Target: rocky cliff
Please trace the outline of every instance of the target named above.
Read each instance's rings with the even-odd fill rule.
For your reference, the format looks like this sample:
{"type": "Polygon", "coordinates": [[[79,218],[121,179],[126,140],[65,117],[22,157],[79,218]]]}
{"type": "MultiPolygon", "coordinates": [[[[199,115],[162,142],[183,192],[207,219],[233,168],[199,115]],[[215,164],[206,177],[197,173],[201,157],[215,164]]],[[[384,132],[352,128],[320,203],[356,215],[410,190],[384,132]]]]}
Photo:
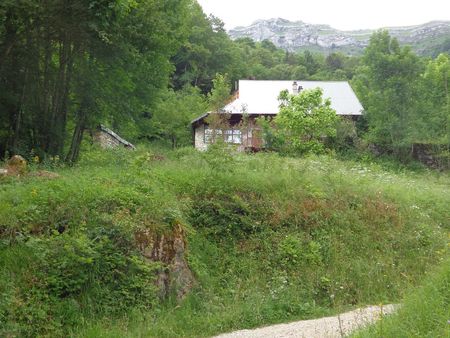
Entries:
{"type": "MultiPolygon", "coordinates": [[[[247,27],[237,27],[229,31],[230,36],[234,39],[247,37],[256,41],[269,40],[279,47],[291,51],[295,51],[306,49],[328,52],[331,51],[340,51],[350,54],[360,54],[369,41],[371,34],[376,30],[365,30],[343,31],[333,28],[327,25],[305,23],[301,21],[297,21],[293,22],[285,19],[277,18],[278,19],[259,20],[247,27]]],[[[443,45],[450,44],[450,21],[435,21],[424,24],[415,26],[384,28],[389,31],[391,35],[396,37],[401,44],[407,44],[420,54],[430,55],[441,49],[443,45]]]]}

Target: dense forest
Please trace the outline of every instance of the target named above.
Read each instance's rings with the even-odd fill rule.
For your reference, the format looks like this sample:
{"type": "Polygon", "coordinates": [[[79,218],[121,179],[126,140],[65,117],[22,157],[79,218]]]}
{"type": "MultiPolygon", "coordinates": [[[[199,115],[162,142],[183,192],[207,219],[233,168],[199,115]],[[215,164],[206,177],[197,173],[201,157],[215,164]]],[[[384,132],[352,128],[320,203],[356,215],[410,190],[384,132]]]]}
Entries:
{"type": "Polygon", "coordinates": [[[58,156],[69,162],[77,161],[82,140],[102,122],[134,142],[159,141],[175,147],[189,145],[191,141],[189,121],[209,109],[212,104],[208,98],[216,74],[226,74],[231,89],[237,79],[350,80],[365,109],[364,119],[357,127],[363,144],[376,146],[378,152],[392,154],[403,161],[409,159],[417,144],[435,149],[443,158],[448,158],[450,138],[449,55],[444,53],[433,59],[416,56],[408,47],[402,47],[384,31],[374,33],[363,57],[350,57],[340,53],[320,54],[308,52],[291,53],[277,48],[269,41],[255,42],[247,38],[231,41],[220,18],[212,16],[207,17],[195,0],[130,0],[22,1],[4,0],[0,5],[0,157],[18,153],[28,158],[32,153],[41,157],[58,156]]]}

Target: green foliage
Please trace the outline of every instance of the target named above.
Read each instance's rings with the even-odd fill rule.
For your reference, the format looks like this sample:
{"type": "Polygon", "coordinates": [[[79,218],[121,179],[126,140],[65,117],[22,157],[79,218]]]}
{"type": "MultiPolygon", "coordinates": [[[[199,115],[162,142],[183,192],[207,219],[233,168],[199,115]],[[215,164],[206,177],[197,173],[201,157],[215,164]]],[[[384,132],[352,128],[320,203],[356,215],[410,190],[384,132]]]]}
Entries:
{"type": "Polygon", "coordinates": [[[259,42],[255,42],[248,38],[242,38],[232,41],[223,29],[223,23],[217,18],[213,16],[207,17],[202,11],[195,1],[190,8],[190,30],[188,40],[173,59],[176,69],[172,79],[176,89],[182,88],[186,84],[197,86],[205,93],[209,92],[212,87],[212,80],[216,73],[227,73],[232,81],[245,78],[253,78],[259,80],[294,80],[346,80],[352,78],[358,62],[358,57],[351,57],[338,53],[333,53],[327,59],[321,54],[308,51],[293,53],[278,48],[271,42],[267,40],[259,42]]]}
{"type": "Polygon", "coordinates": [[[423,75],[422,92],[423,98],[423,110],[424,114],[417,116],[417,129],[422,131],[417,133],[416,138],[420,143],[443,144],[450,146],[450,93],[449,89],[450,75],[450,57],[445,54],[441,54],[434,60],[429,61],[423,75]]]}
{"type": "Polygon", "coordinates": [[[450,312],[450,263],[449,260],[442,262],[442,266],[427,277],[423,285],[419,288],[412,289],[401,306],[395,314],[384,318],[374,325],[353,335],[352,337],[379,337],[381,336],[389,338],[430,337],[446,337],[449,333],[449,324],[448,320],[450,312]]]}
{"type": "Polygon", "coordinates": [[[446,257],[449,194],[446,174],[384,171],[379,166],[350,162],[342,162],[326,157],[295,159],[269,154],[242,155],[221,149],[200,154],[190,149],[167,150],[139,148],[135,153],[121,149],[106,151],[86,148],[80,162],[72,167],[57,167],[60,178],[50,180],[39,177],[27,177],[0,182],[0,335],[47,336],[208,336],[234,329],[331,314],[357,305],[400,301],[408,286],[420,284],[426,271],[446,257]],[[175,221],[187,225],[188,260],[197,280],[194,290],[179,305],[169,299],[161,302],[154,282],[155,271],[162,267],[143,258],[134,234],[143,230],[159,233],[170,230],[175,221]],[[232,163],[232,170],[222,169],[223,162],[232,163]]]}
{"type": "Polygon", "coordinates": [[[345,153],[346,151],[350,151],[354,149],[360,144],[360,140],[357,133],[357,129],[356,124],[353,120],[343,117],[339,117],[336,121],[336,134],[334,137],[330,137],[327,141],[330,147],[336,149],[341,153],[345,153]]]}
{"type": "MultiPolygon", "coordinates": [[[[406,47],[402,48],[385,32],[375,32],[362,58],[334,52],[327,56],[307,50],[291,53],[278,48],[269,41],[255,42],[247,38],[232,41],[225,31],[223,22],[215,16],[207,17],[197,1],[134,1],[122,0],[73,2],[68,7],[63,0],[41,3],[30,1],[15,2],[7,0],[0,5],[0,111],[5,118],[0,120],[0,157],[13,153],[29,154],[33,150],[42,158],[56,155],[73,164],[78,158],[85,133],[90,132],[100,123],[107,125],[134,143],[143,140],[178,147],[190,144],[190,120],[210,109],[217,111],[227,99],[235,81],[242,78],[280,80],[351,80],[366,110],[367,132],[364,139],[404,162],[410,160],[414,144],[440,145],[436,155],[440,163],[448,164],[449,131],[448,76],[448,58],[445,53],[433,60],[419,58],[406,47]],[[216,74],[229,74],[222,78],[216,74]]],[[[278,149],[282,143],[292,143],[287,135],[271,134],[267,143],[278,149]]],[[[298,152],[323,152],[320,143],[310,143],[298,152]]],[[[348,151],[348,139],[343,143],[338,134],[336,149],[348,151]]]]}
{"type": "Polygon", "coordinates": [[[237,164],[232,154],[233,150],[231,145],[227,144],[220,139],[217,139],[214,143],[209,146],[207,152],[203,153],[203,157],[209,166],[212,171],[212,175],[217,174],[233,172],[236,165],[237,164]]]}
{"type": "Polygon", "coordinates": [[[213,16],[207,17],[200,6],[196,1],[191,1],[189,8],[189,13],[187,29],[189,35],[187,41],[181,47],[173,59],[174,64],[176,69],[173,75],[172,80],[177,89],[183,88],[187,84],[199,87],[205,95],[212,89],[212,81],[217,73],[234,73],[233,69],[239,61],[235,53],[235,47],[231,40],[223,28],[223,23],[218,18],[213,16]]]}
{"type": "Polygon", "coordinates": [[[187,146],[192,143],[192,130],[190,123],[194,118],[206,112],[208,104],[198,88],[189,86],[177,91],[169,90],[161,96],[155,106],[153,115],[149,118],[143,118],[142,122],[146,126],[141,128],[145,133],[145,137],[150,140],[158,139],[163,140],[169,140],[172,148],[187,146]]]}
{"type": "Polygon", "coordinates": [[[296,269],[300,266],[302,262],[312,266],[320,264],[322,260],[321,252],[321,248],[320,244],[314,241],[304,242],[300,239],[292,235],[286,235],[285,239],[281,240],[278,252],[280,262],[285,269],[296,269]]]}
{"type": "Polygon", "coordinates": [[[240,196],[236,194],[232,196],[227,196],[219,191],[206,191],[204,197],[199,199],[192,211],[192,220],[198,228],[203,228],[214,238],[221,240],[226,239],[243,238],[254,231],[257,227],[251,216],[253,212],[251,205],[240,196]]]}
{"type": "MultiPolygon", "coordinates": [[[[270,41],[230,40],[219,18],[206,16],[196,1],[70,1],[5,1],[0,4],[0,153],[20,152],[36,162],[30,165],[33,176],[0,180],[0,336],[207,336],[228,330],[332,313],[357,304],[400,301],[407,286],[419,284],[431,265],[445,262],[449,201],[448,176],[428,172],[412,173],[394,163],[397,172],[382,170],[369,155],[359,155],[363,163],[344,163],[324,157],[301,159],[280,158],[275,154],[239,155],[220,141],[201,154],[190,149],[140,149],[134,154],[121,149],[102,152],[83,142],[83,133],[103,121],[131,140],[158,141],[176,148],[190,143],[189,121],[209,109],[217,111],[228,101],[232,82],[240,78],[302,80],[352,80],[366,111],[367,133],[361,144],[375,143],[401,160],[409,157],[415,143],[435,144],[443,161],[449,161],[450,126],[448,82],[449,58],[444,53],[434,60],[420,59],[382,31],[374,34],[362,60],[336,53],[325,56],[308,51],[292,53],[276,48],[270,41]],[[188,260],[199,282],[189,296],[176,307],[172,300],[159,300],[155,273],[164,267],[143,257],[135,236],[140,230],[158,234],[171,229],[176,222],[188,228],[188,260]],[[35,172],[39,169],[55,170],[62,176],[50,181],[35,172]],[[84,152],[79,163],[70,168],[61,164],[63,152],[68,162],[76,162],[81,148],[84,152]]],[[[260,120],[269,147],[289,154],[322,153],[328,145],[344,152],[359,142],[352,122],[338,119],[319,89],[293,96],[283,92],[281,112],[274,121],[260,120]]],[[[404,307],[410,331],[399,325],[398,334],[441,336],[441,327],[433,329],[434,322],[448,315],[446,271],[434,282],[438,286],[404,307]],[[411,309],[427,298],[432,298],[416,316],[411,309]]],[[[224,121],[211,113],[211,125],[224,126],[224,121]]]]}
{"type": "Polygon", "coordinates": [[[319,87],[318,89],[304,90],[298,95],[292,95],[285,91],[280,93],[280,111],[274,120],[277,132],[284,141],[284,151],[301,154],[310,153],[320,153],[324,151],[324,145],[323,138],[336,135],[336,112],[332,109],[330,100],[322,98],[322,91],[319,87]]]}
{"type": "Polygon", "coordinates": [[[131,182],[132,176],[122,176],[123,181],[113,183],[108,173],[112,167],[119,163],[133,169],[136,173],[144,173],[155,157],[151,156],[145,161],[137,161],[122,149],[106,154],[92,151],[83,163],[84,174],[77,169],[64,168],[67,178],[55,180],[51,182],[37,178],[25,184],[9,185],[14,191],[2,189],[0,200],[1,209],[0,222],[0,289],[5,296],[5,302],[0,303],[1,335],[35,336],[40,335],[63,335],[68,328],[78,325],[83,318],[122,315],[132,308],[146,310],[152,309],[159,301],[159,291],[155,283],[156,274],[162,264],[145,260],[136,242],[135,233],[143,229],[154,233],[171,228],[174,214],[178,213],[176,201],[167,197],[166,192],[158,188],[150,194],[142,185],[140,189],[129,188],[125,182],[131,182]],[[22,255],[25,263],[16,267],[16,259],[22,255]],[[96,169],[102,162],[109,169],[105,171],[96,169]]]}
{"type": "Polygon", "coordinates": [[[213,87],[210,94],[208,95],[208,99],[209,107],[212,111],[217,112],[223,107],[225,103],[229,98],[231,89],[229,84],[227,75],[216,74],[213,81],[213,87]]]}
{"type": "MultiPolygon", "coordinates": [[[[73,233],[55,234],[46,238],[31,238],[23,244],[17,244],[14,251],[3,248],[3,267],[6,273],[12,269],[13,255],[21,251],[33,258],[27,271],[19,271],[14,288],[4,290],[7,302],[0,305],[0,313],[6,326],[0,325],[0,333],[8,335],[34,336],[45,334],[60,334],[70,326],[75,326],[80,317],[80,311],[85,313],[107,315],[122,314],[132,306],[148,310],[156,304],[158,290],[155,285],[155,272],[159,265],[146,263],[130,243],[126,245],[123,232],[111,229],[108,233],[104,230],[91,229],[89,234],[83,233],[78,234],[73,233]]],[[[5,274],[1,277],[8,279],[5,274]]]]}
{"type": "Polygon", "coordinates": [[[369,123],[369,136],[371,141],[394,150],[399,156],[403,156],[411,143],[410,126],[415,119],[416,109],[416,98],[420,96],[416,82],[421,70],[421,64],[419,59],[408,47],[400,48],[396,39],[390,37],[386,31],[380,31],[371,37],[369,46],[365,50],[363,61],[364,66],[361,70],[359,77],[355,82],[363,104],[366,110],[369,123]]]}
{"type": "Polygon", "coordinates": [[[286,142],[283,133],[279,133],[274,126],[272,119],[264,117],[260,117],[256,119],[258,127],[260,126],[266,149],[271,150],[278,150],[282,149],[286,142]]]}
{"type": "Polygon", "coordinates": [[[34,147],[47,154],[63,156],[69,131],[74,131],[67,160],[73,163],[77,158],[84,130],[95,127],[99,121],[107,121],[116,127],[120,124],[119,132],[126,131],[126,136],[135,136],[132,129],[126,128],[140,113],[153,105],[159,92],[167,86],[172,67],[170,60],[187,36],[185,29],[188,1],[143,1],[139,0],[73,1],[68,5],[66,1],[59,0],[48,2],[22,1],[18,2],[7,1],[0,4],[0,79],[0,110],[2,114],[0,148],[1,157],[8,151],[15,153],[27,153],[34,147]]]}
{"type": "Polygon", "coordinates": [[[448,131],[448,119],[449,113],[448,96],[448,57],[441,55],[435,60],[419,59],[408,47],[400,48],[396,39],[390,37],[387,32],[381,31],[373,35],[362,59],[362,65],[359,69],[353,83],[366,111],[366,116],[368,124],[368,132],[365,136],[368,141],[374,143],[385,153],[393,153],[396,158],[405,162],[410,159],[415,145],[433,145],[438,144],[444,149],[433,155],[439,159],[439,152],[444,155],[449,146],[448,131]]]}

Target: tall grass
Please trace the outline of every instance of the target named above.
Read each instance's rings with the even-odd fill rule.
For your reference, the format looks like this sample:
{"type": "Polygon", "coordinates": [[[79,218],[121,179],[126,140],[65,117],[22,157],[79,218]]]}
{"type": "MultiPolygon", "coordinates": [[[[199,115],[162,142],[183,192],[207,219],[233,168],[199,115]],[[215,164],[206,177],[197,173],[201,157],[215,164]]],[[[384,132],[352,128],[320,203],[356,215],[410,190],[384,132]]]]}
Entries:
{"type": "Polygon", "coordinates": [[[385,171],[379,166],[324,157],[297,159],[283,158],[273,154],[242,155],[216,149],[204,154],[188,149],[169,151],[142,148],[135,152],[90,150],[76,167],[56,169],[61,177],[52,181],[34,177],[7,180],[0,183],[0,294],[0,334],[38,335],[111,336],[200,337],[235,329],[331,314],[360,305],[399,302],[408,288],[421,283],[427,271],[447,257],[447,235],[449,230],[450,180],[448,175],[431,172],[385,171]],[[182,303],[172,299],[158,302],[145,276],[150,280],[152,272],[144,269],[133,245],[132,235],[135,230],[167,231],[174,219],[182,223],[188,234],[188,261],[198,283],[182,303]],[[117,268],[121,273],[120,284],[114,281],[117,268]],[[68,277],[80,283],[74,285],[65,283],[68,277]],[[60,257],[72,257],[70,263],[60,257]],[[105,239],[99,246],[98,236],[105,239]]]}
{"type": "Polygon", "coordinates": [[[403,304],[396,314],[384,318],[376,324],[353,335],[354,338],[361,337],[383,337],[402,338],[419,337],[423,338],[446,337],[450,337],[450,260],[446,260],[441,266],[430,274],[419,288],[415,288],[410,290],[403,304]]]}

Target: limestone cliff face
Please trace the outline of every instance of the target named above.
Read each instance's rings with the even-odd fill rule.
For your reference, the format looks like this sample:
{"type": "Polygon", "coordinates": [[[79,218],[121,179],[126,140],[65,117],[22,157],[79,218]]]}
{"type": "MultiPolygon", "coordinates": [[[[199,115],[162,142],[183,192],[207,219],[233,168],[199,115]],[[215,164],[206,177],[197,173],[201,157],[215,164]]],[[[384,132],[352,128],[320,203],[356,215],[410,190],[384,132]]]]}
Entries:
{"type": "MultiPolygon", "coordinates": [[[[350,54],[360,54],[369,41],[371,34],[376,30],[365,30],[343,31],[335,29],[327,25],[318,25],[305,23],[301,21],[293,22],[285,19],[277,18],[279,19],[259,20],[247,27],[237,27],[229,31],[229,35],[234,39],[247,37],[256,41],[269,40],[279,47],[291,51],[295,51],[303,49],[314,49],[325,52],[332,51],[341,51],[350,54]]],[[[450,40],[450,21],[434,21],[422,25],[403,27],[396,27],[386,28],[392,36],[396,37],[401,44],[410,44],[418,53],[425,54],[429,54],[437,48],[448,39],[450,40]]]]}
{"type": "Polygon", "coordinates": [[[180,224],[176,224],[172,230],[164,233],[155,233],[151,231],[141,231],[135,234],[136,242],[143,256],[150,261],[155,262],[161,262],[162,266],[158,273],[157,280],[157,284],[159,288],[161,297],[165,297],[172,292],[176,294],[178,299],[182,299],[187,294],[194,284],[194,277],[190,269],[186,260],[186,247],[185,232],[180,224]]]}

